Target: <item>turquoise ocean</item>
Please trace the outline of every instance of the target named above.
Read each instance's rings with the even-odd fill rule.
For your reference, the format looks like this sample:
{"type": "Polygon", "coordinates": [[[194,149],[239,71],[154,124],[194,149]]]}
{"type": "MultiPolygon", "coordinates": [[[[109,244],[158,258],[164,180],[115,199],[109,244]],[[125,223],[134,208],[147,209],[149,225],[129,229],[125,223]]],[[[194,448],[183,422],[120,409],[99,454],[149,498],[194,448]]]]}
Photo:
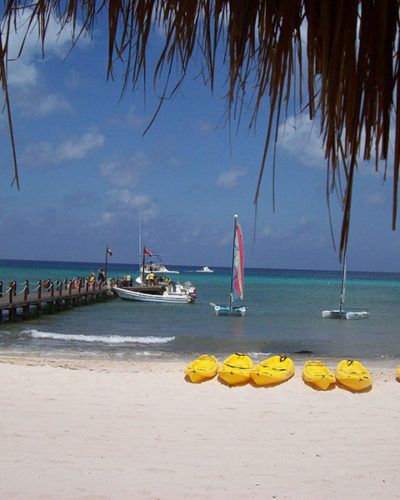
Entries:
{"type": "MultiPolygon", "coordinates": [[[[347,272],[346,306],[370,310],[370,318],[362,320],[328,320],[321,317],[322,310],[338,306],[342,276],[339,271],[323,271],[260,269],[246,269],[244,303],[248,308],[247,317],[216,317],[210,302],[227,303],[230,281],[230,269],[216,267],[213,274],[196,273],[196,266],[167,265],[170,269],[179,270],[179,282],[190,281],[197,289],[197,301],[194,305],[156,304],[117,300],[80,307],[54,314],[44,314],[26,321],[0,322],[0,352],[4,354],[31,354],[47,356],[105,357],[128,359],[151,358],[166,359],[195,356],[204,352],[223,357],[234,352],[243,352],[256,356],[279,354],[321,357],[357,357],[365,359],[400,358],[400,273],[347,272]]],[[[30,279],[31,285],[39,279],[63,279],[86,275],[102,267],[102,263],[85,263],[0,260],[0,278],[6,288],[9,281],[17,279],[19,291],[25,279],[30,279]]],[[[137,265],[109,264],[108,277],[121,277],[126,274],[138,275],[137,265]]]]}

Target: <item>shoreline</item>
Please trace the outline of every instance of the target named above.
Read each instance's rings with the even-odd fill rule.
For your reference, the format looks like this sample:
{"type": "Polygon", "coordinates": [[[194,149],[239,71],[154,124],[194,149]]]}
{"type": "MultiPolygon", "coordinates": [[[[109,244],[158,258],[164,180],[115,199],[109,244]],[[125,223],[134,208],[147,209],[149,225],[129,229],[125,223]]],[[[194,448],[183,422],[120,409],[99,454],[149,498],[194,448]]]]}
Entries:
{"type": "MultiPolygon", "coordinates": [[[[104,371],[121,371],[128,372],[132,369],[135,373],[140,365],[145,368],[149,365],[171,366],[176,365],[182,366],[182,372],[186,365],[203,353],[184,354],[159,352],[161,353],[140,353],[127,356],[119,353],[95,353],[87,351],[64,351],[60,353],[36,351],[7,351],[0,348],[0,364],[14,364],[24,366],[49,366],[76,369],[86,369],[104,371]]],[[[293,360],[297,373],[301,371],[305,362],[311,360],[321,360],[332,369],[343,359],[352,359],[360,361],[370,370],[383,370],[387,371],[394,370],[400,365],[400,358],[377,357],[373,358],[363,357],[316,356],[302,354],[286,355],[293,360]]],[[[263,354],[246,353],[253,359],[254,365],[277,353],[263,354]]],[[[219,364],[233,352],[221,355],[216,355],[219,364]]]]}
{"type": "Polygon", "coordinates": [[[155,361],[121,362],[15,357],[0,355],[0,424],[2,443],[0,450],[0,498],[165,499],[284,498],[327,498],[331,499],[370,498],[396,499],[400,488],[398,469],[398,450],[400,398],[396,397],[400,388],[392,368],[376,364],[370,367],[374,386],[370,392],[357,394],[338,388],[324,392],[314,390],[303,382],[299,364],[293,378],[277,387],[257,388],[250,385],[229,388],[216,379],[200,384],[192,384],[184,380],[185,361],[155,361]]]}

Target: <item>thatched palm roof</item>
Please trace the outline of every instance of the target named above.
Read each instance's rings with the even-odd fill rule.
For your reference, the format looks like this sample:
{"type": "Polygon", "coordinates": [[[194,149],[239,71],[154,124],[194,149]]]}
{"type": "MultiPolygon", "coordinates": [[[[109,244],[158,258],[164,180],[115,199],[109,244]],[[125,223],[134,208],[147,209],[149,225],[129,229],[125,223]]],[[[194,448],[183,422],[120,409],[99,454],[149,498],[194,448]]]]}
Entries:
{"type": "MultiPolygon", "coordinates": [[[[173,66],[178,66],[182,80],[194,54],[199,47],[207,82],[213,87],[217,59],[223,52],[228,74],[227,98],[230,110],[236,112],[248,95],[253,97],[253,125],[258,114],[266,110],[265,97],[270,101],[264,156],[261,161],[259,183],[262,177],[269,145],[277,139],[277,131],[290,99],[295,99],[300,108],[307,109],[311,118],[319,117],[327,164],[327,190],[341,189],[344,212],[341,241],[342,251],[347,244],[354,177],[358,159],[382,161],[386,162],[393,146],[393,204],[392,227],[396,228],[398,180],[400,157],[400,114],[396,113],[400,106],[399,63],[400,56],[399,19],[399,0],[111,0],[107,2],[91,0],[9,0],[4,2],[0,39],[0,77],[5,98],[14,155],[10,102],[7,89],[7,56],[10,30],[14,28],[18,12],[30,7],[30,22],[25,31],[35,29],[45,48],[46,30],[51,15],[60,21],[61,28],[72,22],[77,37],[83,31],[91,33],[99,15],[107,16],[109,41],[108,62],[108,75],[112,76],[116,60],[126,66],[124,88],[131,82],[134,87],[141,76],[146,74],[146,52],[154,24],[161,26],[165,33],[164,43],[154,75],[155,80],[161,73],[168,78],[173,66]]],[[[255,193],[258,198],[260,182],[255,193]]]]}

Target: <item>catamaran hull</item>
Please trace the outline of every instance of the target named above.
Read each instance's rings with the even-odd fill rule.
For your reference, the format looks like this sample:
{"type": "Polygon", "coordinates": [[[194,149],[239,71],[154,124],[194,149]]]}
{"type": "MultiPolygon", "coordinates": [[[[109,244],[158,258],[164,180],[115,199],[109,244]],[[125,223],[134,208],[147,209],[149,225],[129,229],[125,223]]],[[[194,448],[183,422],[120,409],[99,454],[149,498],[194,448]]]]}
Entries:
{"type": "Polygon", "coordinates": [[[369,312],[365,311],[349,311],[347,312],[346,313],[346,319],[365,319],[369,317],[369,312]]]}
{"type": "Polygon", "coordinates": [[[359,319],[365,319],[369,317],[369,312],[367,311],[356,311],[334,310],[325,310],[327,311],[322,311],[322,318],[325,319],[346,319],[350,320],[359,319]]]}
{"type": "Polygon", "coordinates": [[[215,313],[218,317],[219,315],[224,316],[240,316],[244,317],[246,313],[246,307],[243,306],[239,307],[235,307],[223,306],[215,305],[214,308],[215,313]]]}
{"type": "Polygon", "coordinates": [[[165,291],[163,295],[155,295],[148,293],[143,293],[136,291],[121,288],[117,287],[113,287],[113,289],[118,295],[120,299],[127,300],[141,301],[148,302],[167,303],[186,304],[193,303],[195,299],[191,296],[186,294],[171,294],[165,291]]]}
{"type": "Polygon", "coordinates": [[[346,319],[350,320],[361,319],[365,319],[369,317],[369,312],[364,310],[349,310],[344,307],[345,302],[346,282],[347,271],[346,260],[346,254],[343,259],[342,278],[342,285],[340,299],[340,305],[339,309],[334,309],[322,311],[322,319],[346,319]]]}

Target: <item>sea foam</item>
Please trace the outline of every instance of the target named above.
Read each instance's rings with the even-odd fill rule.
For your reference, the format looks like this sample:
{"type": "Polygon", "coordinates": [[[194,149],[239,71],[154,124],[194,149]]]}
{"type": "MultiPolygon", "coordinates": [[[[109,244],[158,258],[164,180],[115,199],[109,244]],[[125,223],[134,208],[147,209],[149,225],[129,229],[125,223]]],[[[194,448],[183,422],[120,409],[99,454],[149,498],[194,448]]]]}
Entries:
{"type": "Polygon", "coordinates": [[[24,334],[36,339],[48,339],[66,341],[76,341],[94,343],[92,342],[111,344],[164,344],[175,340],[175,336],[171,337],[154,337],[156,336],[140,337],[113,335],[102,336],[96,335],[68,334],[62,334],[49,332],[45,332],[34,329],[30,329],[28,330],[24,330],[24,334]]]}

